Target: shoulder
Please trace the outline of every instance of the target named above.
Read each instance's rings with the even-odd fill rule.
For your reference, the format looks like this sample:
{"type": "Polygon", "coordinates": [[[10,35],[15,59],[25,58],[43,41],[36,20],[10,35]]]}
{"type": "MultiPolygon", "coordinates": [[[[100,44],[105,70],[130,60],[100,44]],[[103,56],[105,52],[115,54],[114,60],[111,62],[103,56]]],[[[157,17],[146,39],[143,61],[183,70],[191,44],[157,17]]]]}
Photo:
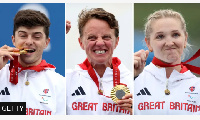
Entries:
{"type": "Polygon", "coordinates": [[[56,72],[54,71],[56,70],[49,69],[44,71],[46,72],[45,73],[49,75],[50,76],[59,77],[63,78],[63,76],[56,72]]]}
{"type": "MultiPolygon", "coordinates": [[[[156,66],[150,63],[149,65],[145,66],[145,67],[142,73],[140,73],[138,77],[134,80],[135,87],[143,86],[143,85],[147,83],[151,80],[151,82],[154,78],[155,80],[155,77],[158,77],[162,75],[162,71],[161,73],[162,70],[159,71],[156,67],[156,66]]],[[[164,76],[164,71],[163,74],[164,76]]]]}
{"type": "Polygon", "coordinates": [[[4,75],[9,74],[9,68],[10,64],[6,64],[0,71],[0,76],[6,76],[4,75]]]}
{"type": "Polygon", "coordinates": [[[129,69],[127,69],[127,68],[122,62],[118,67],[120,71],[120,77],[132,76],[132,71],[131,73],[129,69]]]}
{"type": "Polygon", "coordinates": [[[42,76],[48,79],[48,81],[52,81],[55,85],[58,84],[64,84],[65,80],[65,77],[64,77],[58,73],[56,72],[54,71],[56,70],[48,69],[46,70],[45,70],[41,73],[41,77],[42,76]]]}
{"type": "Polygon", "coordinates": [[[120,82],[127,85],[127,86],[130,90],[131,92],[133,89],[133,75],[131,71],[130,73],[130,70],[126,68],[126,66],[122,63],[121,63],[118,68],[119,68],[120,72],[120,82]]]}
{"type": "Polygon", "coordinates": [[[5,82],[7,78],[8,80],[10,78],[10,74],[9,69],[10,64],[6,64],[0,71],[0,80],[1,82],[5,82]]]}
{"type": "Polygon", "coordinates": [[[67,78],[75,76],[78,76],[83,75],[83,76],[88,74],[88,71],[86,70],[81,69],[79,65],[76,65],[74,69],[66,69],[65,73],[66,77],[67,78]]]}
{"type": "Polygon", "coordinates": [[[0,72],[4,72],[8,70],[9,70],[9,68],[10,64],[6,64],[0,71],[0,72]]]}
{"type": "Polygon", "coordinates": [[[150,65],[145,66],[145,67],[142,73],[140,74],[139,75],[136,79],[137,80],[143,78],[147,78],[153,76],[157,78],[165,78],[166,76],[165,72],[166,74],[165,68],[160,68],[156,67],[153,63],[148,64],[150,65]]]}

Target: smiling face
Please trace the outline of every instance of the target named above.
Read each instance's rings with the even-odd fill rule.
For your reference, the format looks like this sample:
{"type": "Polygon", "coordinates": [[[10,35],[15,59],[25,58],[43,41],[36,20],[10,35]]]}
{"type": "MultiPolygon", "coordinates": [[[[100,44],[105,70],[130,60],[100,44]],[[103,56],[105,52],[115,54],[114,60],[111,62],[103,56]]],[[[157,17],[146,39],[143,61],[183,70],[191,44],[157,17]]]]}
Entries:
{"type": "Polygon", "coordinates": [[[19,58],[19,62],[22,66],[26,67],[30,66],[34,66],[40,64],[42,57],[43,49],[45,49],[48,45],[50,41],[50,39],[48,38],[46,38],[46,36],[44,32],[44,27],[40,26],[37,26],[29,28],[21,26],[15,32],[15,36],[12,36],[13,45],[18,48],[21,49],[29,49],[34,51],[35,52],[25,54],[21,54],[19,58]]]}
{"type": "Polygon", "coordinates": [[[111,29],[107,22],[103,20],[96,19],[92,18],[94,19],[90,19],[85,25],[83,29],[83,34],[81,38],[79,38],[79,42],[82,49],[86,51],[87,57],[89,61],[93,66],[101,64],[108,66],[106,67],[111,67],[112,57],[114,49],[117,47],[119,39],[119,37],[115,37],[115,33],[114,29],[111,29]]]}
{"type": "Polygon", "coordinates": [[[152,32],[150,34],[150,40],[148,40],[145,38],[146,43],[150,51],[154,51],[154,55],[159,59],[167,63],[177,64],[181,62],[181,56],[183,53],[184,48],[186,47],[187,39],[187,33],[182,29],[180,20],[179,20],[175,18],[160,18],[162,19],[155,20],[151,25],[152,32]]]}

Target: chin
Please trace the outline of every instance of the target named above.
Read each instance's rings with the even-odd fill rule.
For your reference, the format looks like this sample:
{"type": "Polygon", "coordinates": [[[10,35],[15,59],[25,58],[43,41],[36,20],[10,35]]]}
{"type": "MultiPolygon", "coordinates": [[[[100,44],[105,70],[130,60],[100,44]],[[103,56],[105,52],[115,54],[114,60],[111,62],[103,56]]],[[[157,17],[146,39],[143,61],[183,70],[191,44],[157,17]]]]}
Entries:
{"type": "Polygon", "coordinates": [[[107,61],[104,59],[92,59],[94,60],[90,61],[90,63],[98,65],[106,64],[107,61]]]}
{"type": "Polygon", "coordinates": [[[28,64],[26,65],[34,63],[33,60],[27,60],[23,61],[23,63],[28,64]]]}
{"type": "Polygon", "coordinates": [[[27,57],[25,58],[21,58],[21,61],[26,64],[31,64],[35,62],[33,61],[36,61],[34,58],[30,57],[29,58],[27,57]]]}
{"type": "Polygon", "coordinates": [[[94,61],[98,64],[102,64],[106,63],[106,61],[102,59],[98,60],[96,60],[94,61]]]}
{"type": "Polygon", "coordinates": [[[167,58],[167,61],[165,62],[170,63],[175,63],[179,60],[178,59],[177,57],[173,57],[171,58],[167,58]]]}

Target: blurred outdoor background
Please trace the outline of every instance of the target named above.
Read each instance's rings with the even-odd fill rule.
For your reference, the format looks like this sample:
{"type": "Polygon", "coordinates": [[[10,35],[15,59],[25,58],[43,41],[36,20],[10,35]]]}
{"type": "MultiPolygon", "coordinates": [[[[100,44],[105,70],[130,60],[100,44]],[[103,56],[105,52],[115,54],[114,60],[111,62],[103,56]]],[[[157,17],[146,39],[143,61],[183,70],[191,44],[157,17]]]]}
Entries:
{"type": "MultiPolygon", "coordinates": [[[[190,57],[196,53],[199,48],[200,50],[200,3],[135,3],[134,6],[134,48],[134,52],[139,51],[137,50],[143,49],[147,50],[148,49],[144,41],[144,25],[149,14],[150,14],[157,10],[164,9],[172,9],[176,11],[181,13],[184,18],[186,22],[188,34],[188,42],[192,45],[192,49],[190,49],[190,54],[185,57],[184,61],[188,60],[190,57]]],[[[191,62],[188,64],[194,65],[200,67],[200,57],[191,62]]],[[[147,60],[147,66],[152,60],[154,55],[151,52],[147,60]]]]}

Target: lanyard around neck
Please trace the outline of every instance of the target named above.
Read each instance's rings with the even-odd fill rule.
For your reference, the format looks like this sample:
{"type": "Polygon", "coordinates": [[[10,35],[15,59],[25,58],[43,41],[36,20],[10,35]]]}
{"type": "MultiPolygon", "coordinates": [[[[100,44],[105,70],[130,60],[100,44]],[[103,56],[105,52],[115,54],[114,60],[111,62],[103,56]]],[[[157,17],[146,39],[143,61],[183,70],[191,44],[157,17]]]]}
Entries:
{"type": "MultiPolygon", "coordinates": [[[[83,69],[88,70],[88,73],[96,85],[98,89],[98,92],[99,94],[104,96],[106,95],[103,95],[103,93],[99,86],[99,81],[97,76],[93,68],[87,58],[81,65],[80,63],[80,67],[82,67],[83,69]],[[84,65],[84,68],[83,67],[84,65]]],[[[115,87],[115,86],[120,84],[120,72],[118,68],[119,64],[120,66],[121,61],[119,59],[115,58],[112,59],[113,73],[113,87],[115,87]]],[[[110,96],[106,96],[106,97],[110,98],[110,96]]]]}
{"type": "Polygon", "coordinates": [[[199,57],[200,55],[200,48],[190,59],[184,62],[182,62],[179,64],[173,65],[162,62],[162,61],[155,57],[153,58],[152,63],[155,65],[157,65],[161,67],[172,67],[180,65],[186,66],[187,68],[188,69],[192,72],[196,73],[200,75],[200,67],[198,67],[188,64],[187,63],[199,57]]]}
{"type": "Polygon", "coordinates": [[[22,67],[19,63],[18,60],[18,56],[13,56],[14,60],[11,60],[10,63],[10,68],[9,66],[10,74],[10,82],[16,85],[18,82],[18,73],[22,71],[25,70],[34,70],[38,72],[39,72],[45,69],[46,68],[54,68],[56,67],[52,65],[45,62],[47,61],[43,60],[42,60],[40,64],[35,66],[26,67],[22,67]],[[18,72],[18,68],[21,68],[21,70],[19,71],[18,72]]]}

